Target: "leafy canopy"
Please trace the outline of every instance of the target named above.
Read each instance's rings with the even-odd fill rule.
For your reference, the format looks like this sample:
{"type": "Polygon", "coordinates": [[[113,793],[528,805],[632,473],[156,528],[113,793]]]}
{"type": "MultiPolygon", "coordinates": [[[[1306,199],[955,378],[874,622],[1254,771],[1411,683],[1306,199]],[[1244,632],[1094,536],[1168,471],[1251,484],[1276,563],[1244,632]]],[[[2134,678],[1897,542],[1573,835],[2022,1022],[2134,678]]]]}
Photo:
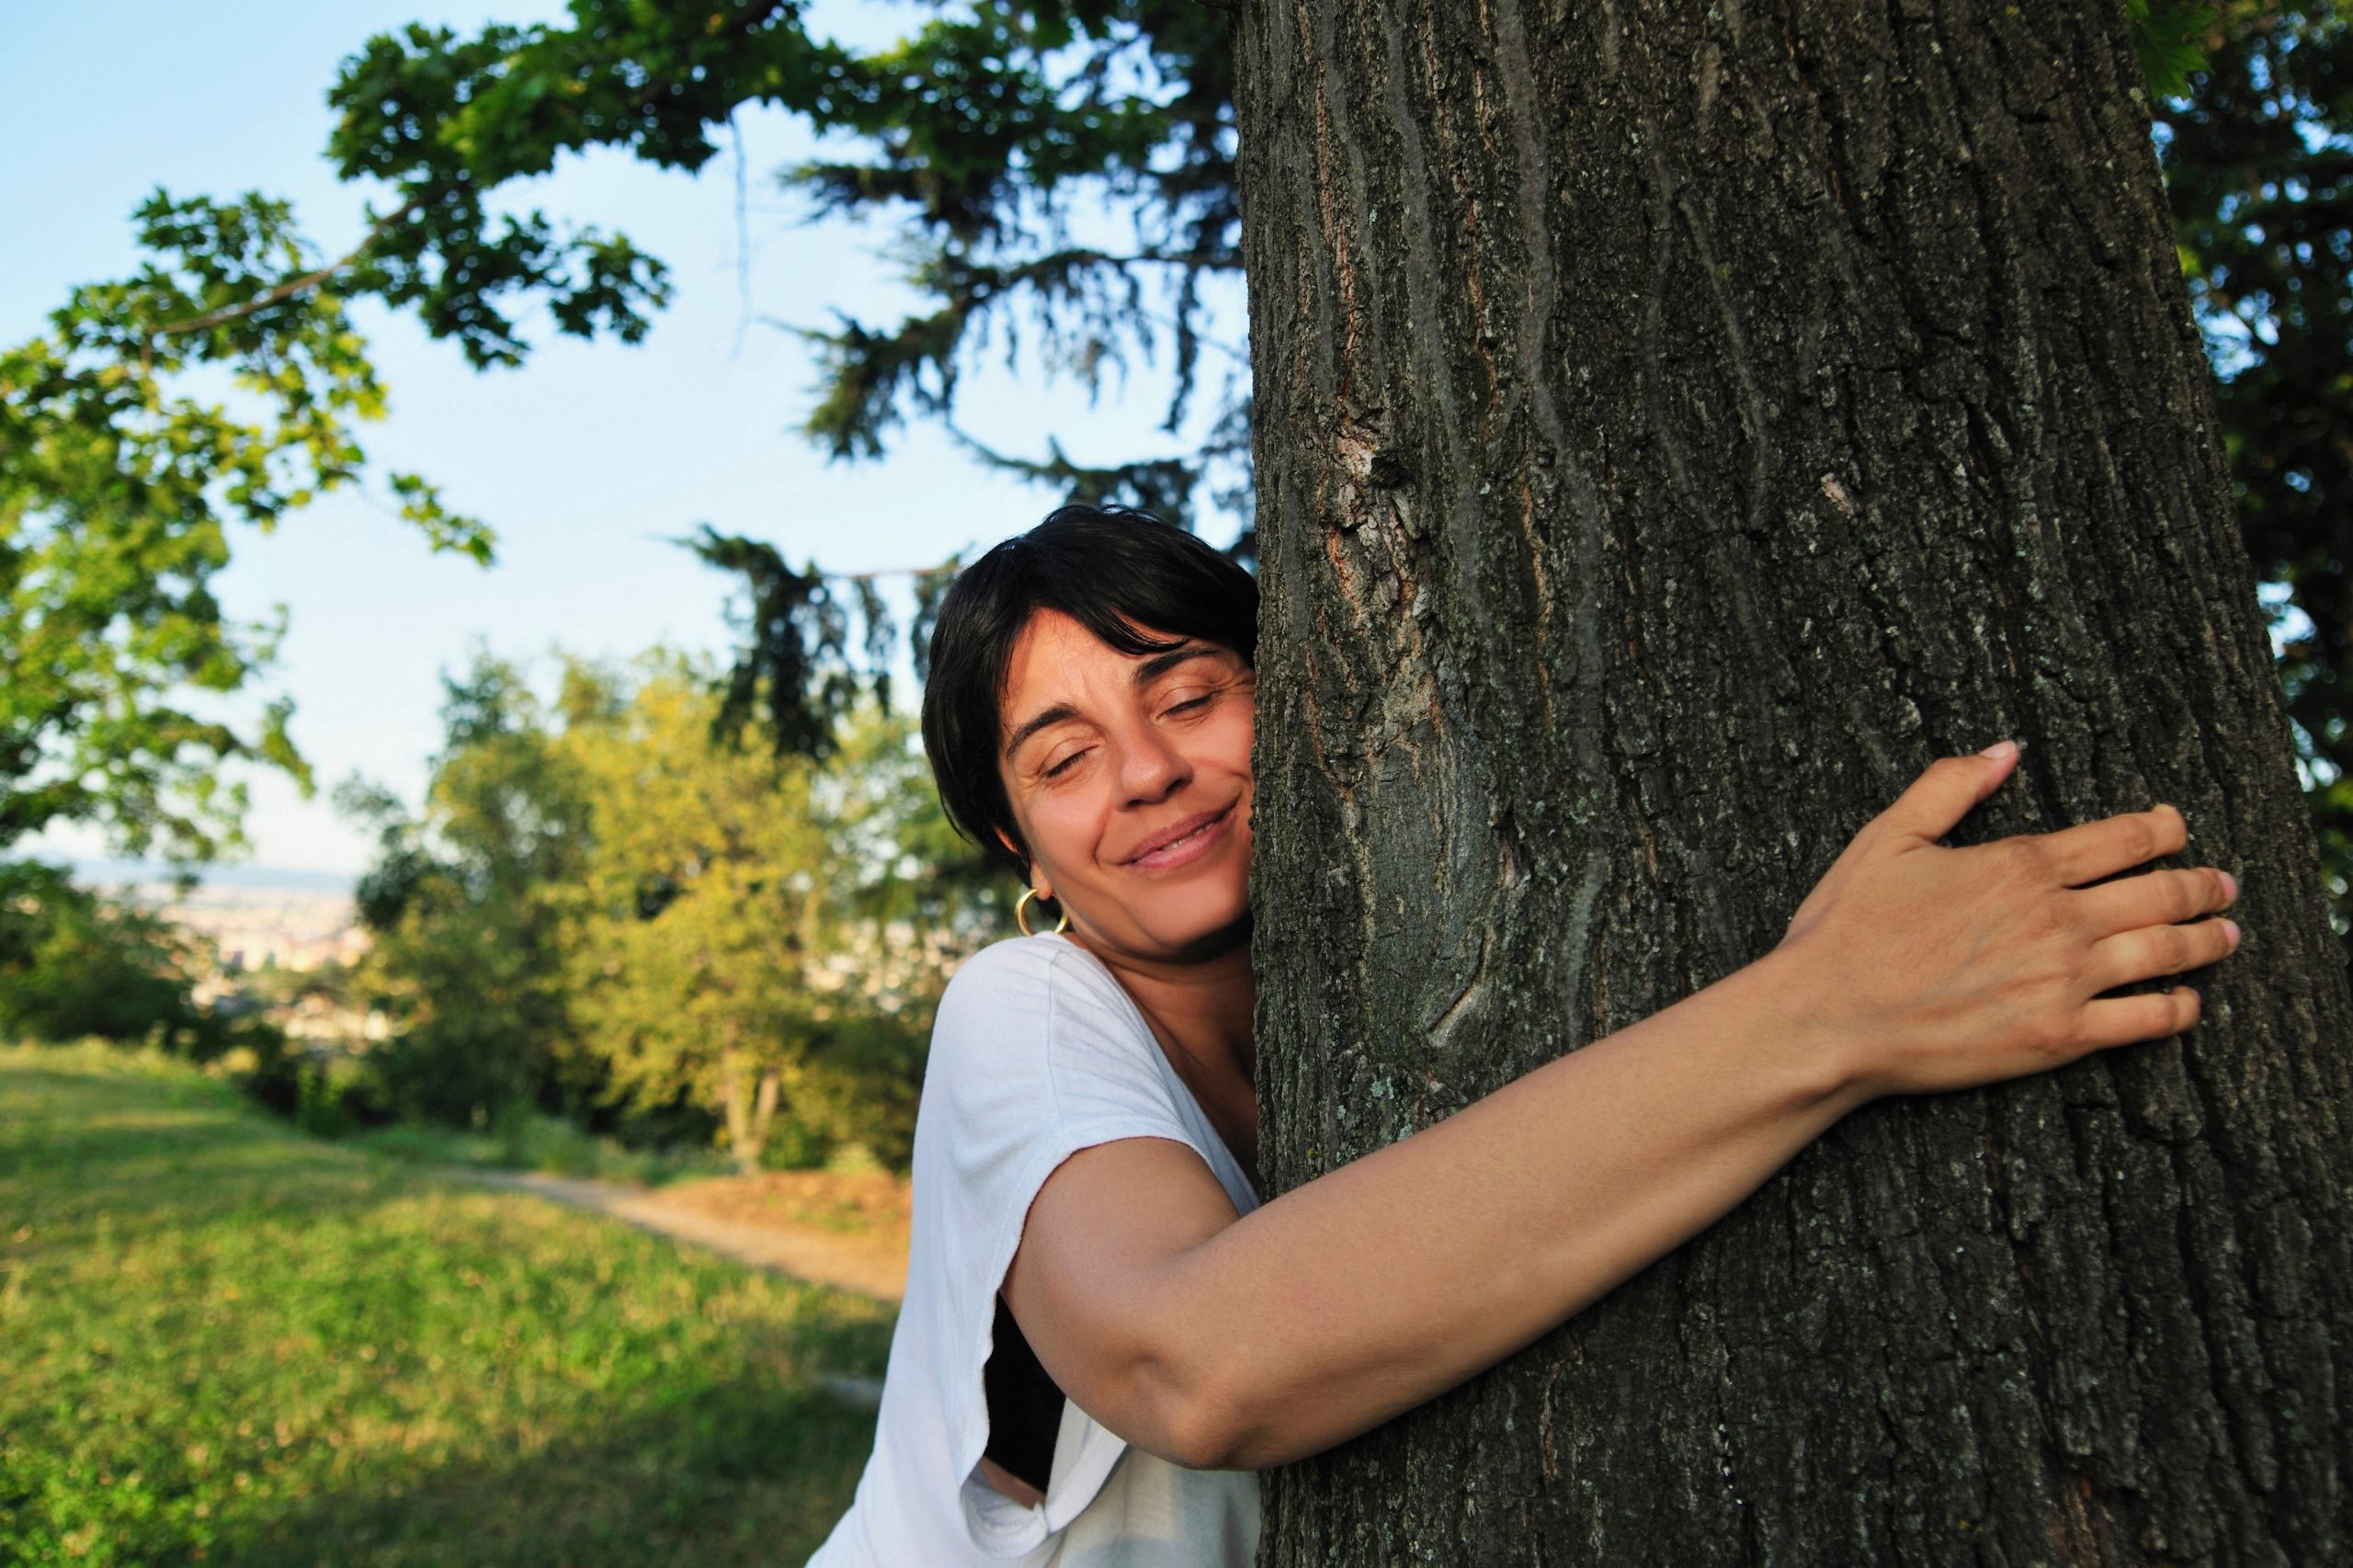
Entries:
{"type": "MultiPolygon", "coordinates": [[[[1164,429],[1184,429],[1202,369],[1205,282],[1241,269],[1226,17],[1192,0],[923,0],[921,19],[897,44],[865,53],[809,32],[800,6],[775,0],[725,0],[693,7],[575,0],[567,26],[490,27],[472,39],[421,25],[373,39],[346,64],[329,98],[342,116],[329,150],[343,177],[387,182],[404,206],[346,284],[415,308],[428,331],[454,337],[477,366],[513,363],[528,351],[514,317],[517,301],[540,296],[565,330],[640,335],[667,292],[664,266],[619,237],[574,239],[569,267],[552,266],[553,225],[491,216],[487,194],[551,171],[566,153],[615,147],[660,167],[697,171],[717,155],[733,116],[750,105],[785,108],[850,151],[779,175],[815,216],[876,215],[891,222],[907,278],[927,302],[900,322],[792,328],[817,346],[822,379],[803,431],[837,460],[876,459],[909,416],[953,423],[961,368],[1000,335],[1016,364],[1028,330],[1044,372],[1075,375],[1089,388],[1168,341],[1174,378],[1164,429]]],[[[777,748],[821,756],[859,682],[882,676],[896,633],[870,579],[851,580],[847,600],[815,572],[793,572],[773,544],[705,530],[688,545],[743,582],[743,637],[719,722],[732,733],[758,718],[777,748]]],[[[1248,403],[1237,356],[1205,438],[1192,453],[1082,464],[1050,436],[1041,453],[1003,453],[962,437],[975,455],[1080,499],[1125,502],[1189,523],[1206,480],[1221,507],[1248,517],[1248,403]]],[[[915,643],[921,674],[925,623],[949,573],[919,579],[915,643]]]]}
{"type": "MultiPolygon", "coordinates": [[[[40,335],[0,352],[0,851],[55,822],[99,823],[127,849],[199,860],[238,839],[244,790],[222,785],[221,763],[252,757],[311,781],[286,733],[287,703],[270,703],[257,730],[244,733],[186,705],[188,693],[233,694],[271,660],[282,624],[242,625],[225,619],[210,588],[239,524],[266,532],[322,493],[354,483],[365,460],[353,426],[383,412],[383,390],[339,299],[317,286],[328,274],[297,232],[287,206],[255,195],[225,204],[156,192],[135,213],[146,261],[128,278],[77,288],[40,335]]],[[[490,560],[491,537],[480,524],[447,512],[431,484],[412,474],[389,476],[402,513],[435,546],[490,560]]]]}
{"type": "Polygon", "coordinates": [[[2285,640],[2279,665],[2341,932],[2353,921],[2353,29],[2333,0],[2238,1],[2210,24],[2204,58],[2183,97],[2160,102],[2156,118],[2186,277],[2217,373],[2217,394],[2246,543],[2260,581],[2272,585],[2276,624],[2285,640]]]}

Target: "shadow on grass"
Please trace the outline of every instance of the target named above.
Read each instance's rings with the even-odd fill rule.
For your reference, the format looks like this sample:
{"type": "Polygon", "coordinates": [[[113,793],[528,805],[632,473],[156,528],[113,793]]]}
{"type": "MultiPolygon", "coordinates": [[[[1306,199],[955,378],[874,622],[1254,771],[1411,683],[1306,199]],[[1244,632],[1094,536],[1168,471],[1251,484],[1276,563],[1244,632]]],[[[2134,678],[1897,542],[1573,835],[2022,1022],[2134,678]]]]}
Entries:
{"type": "Polygon", "coordinates": [[[318,1564],[799,1564],[847,1507],[872,1441],[873,1417],[810,1387],[762,1379],[745,1385],[682,1388],[517,1458],[459,1460],[404,1474],[387,1465],[348,1489],[268,1514],[244,1516],[204,1553],[205,1561],[269,1568],[318,1564]]]}

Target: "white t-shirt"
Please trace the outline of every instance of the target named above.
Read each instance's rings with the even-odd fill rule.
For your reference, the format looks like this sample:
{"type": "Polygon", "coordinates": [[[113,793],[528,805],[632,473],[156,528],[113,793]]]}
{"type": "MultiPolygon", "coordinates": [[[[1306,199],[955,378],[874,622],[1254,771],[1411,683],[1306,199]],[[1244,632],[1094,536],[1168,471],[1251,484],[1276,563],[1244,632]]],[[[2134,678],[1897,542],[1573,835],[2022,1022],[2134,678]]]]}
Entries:
{"type": "Polygon", "coordinates": [[[1098,960],[1071,940],[1043,935],[997,943],[969,960],[949,982],[938,1011],[913,1147],[911,1255],[907,1290],[892,1342],[873,1451],[849,1509],[807,1568],[942,1568],[1014,1562],[1021,1568],[1237,1568],[1253,1561],[1259,1528],[1256,1473],[1188,1471],[1135,1449],[1065,1401],[1042,1506],[1024,1506],[990,1487],[977,1471],[989,1434],[983,1375],[991,1349],[995,1300],[1038,1189],[1076,1150],[1132,1136],[1175,1140],[1196,1151],[1242,1214],[1257,1206],[1250,1183],[1164,1054],[1142,1015],[1098,960]]]}

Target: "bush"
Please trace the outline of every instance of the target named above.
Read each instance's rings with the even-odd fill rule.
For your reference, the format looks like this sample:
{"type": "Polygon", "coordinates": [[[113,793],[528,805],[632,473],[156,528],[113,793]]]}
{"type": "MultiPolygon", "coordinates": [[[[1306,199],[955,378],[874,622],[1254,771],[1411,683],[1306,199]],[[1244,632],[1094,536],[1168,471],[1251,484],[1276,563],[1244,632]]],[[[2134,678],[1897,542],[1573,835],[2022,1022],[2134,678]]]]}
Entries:
{"type": "Polygon", "coordinates": [[[91,1037],[118,1041],[153,1041],[200,1055],[221,1026],[194,1002],[186,942],[171,926],[152,915],[74,885],[63,868],[35,861],[0,862],[0,1033],[52,1042],[91,1037]]]}
{"type": "Polygon", "coordinates": [[[291,1067],[294,1087],[293,1121],[304,1132],[321,1138],[344,1138],[365,1127],[385,1124],[392,1119],[364,1062],[347,1058],[296,1059],[291,1067]]]}
{"type": "Polygon", "coordinates": [[[470,1131],[409,1122],[369,1129],[350,1134],[349,1141],[358,1147],[408,1162],[546,1173],[572,1177],[654,1186],[683,1178],[720,1175],[731,1168],[723,1157],[706,1148],[631,1148],[555,1116],[532,1111],[517,1119],[500,1120],[494,1131],[470,1131]]]}
{"type": "Polygon", "coordinates": [[[496,1131],[515,1117],[529,1114],[537,1076],[528,1052],[513,1032],[495,1022],[478,1022],[460,1013],[436,1017],[372,1049],[366,1058],[370,1092],[393,1118],[496,1131]]]}

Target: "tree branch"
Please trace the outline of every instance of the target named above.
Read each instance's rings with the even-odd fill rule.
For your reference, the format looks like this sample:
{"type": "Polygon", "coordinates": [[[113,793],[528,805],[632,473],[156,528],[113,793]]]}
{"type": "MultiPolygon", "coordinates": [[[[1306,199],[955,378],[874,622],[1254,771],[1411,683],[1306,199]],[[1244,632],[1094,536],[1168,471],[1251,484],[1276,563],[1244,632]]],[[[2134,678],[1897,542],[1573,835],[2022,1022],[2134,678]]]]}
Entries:
{"type": "Polygon", "coordinates": [[[354,248],[341,257],[315,270],[285,282],[247,301],[158,327],[149,333],[142,346],[142,364],[147,363],[152,344],[158,338],[202,331],[254,313],[313,288],[359,261],[384,233],[423,204],[423,196],[414,196],[375,222],[354,248]]]}

